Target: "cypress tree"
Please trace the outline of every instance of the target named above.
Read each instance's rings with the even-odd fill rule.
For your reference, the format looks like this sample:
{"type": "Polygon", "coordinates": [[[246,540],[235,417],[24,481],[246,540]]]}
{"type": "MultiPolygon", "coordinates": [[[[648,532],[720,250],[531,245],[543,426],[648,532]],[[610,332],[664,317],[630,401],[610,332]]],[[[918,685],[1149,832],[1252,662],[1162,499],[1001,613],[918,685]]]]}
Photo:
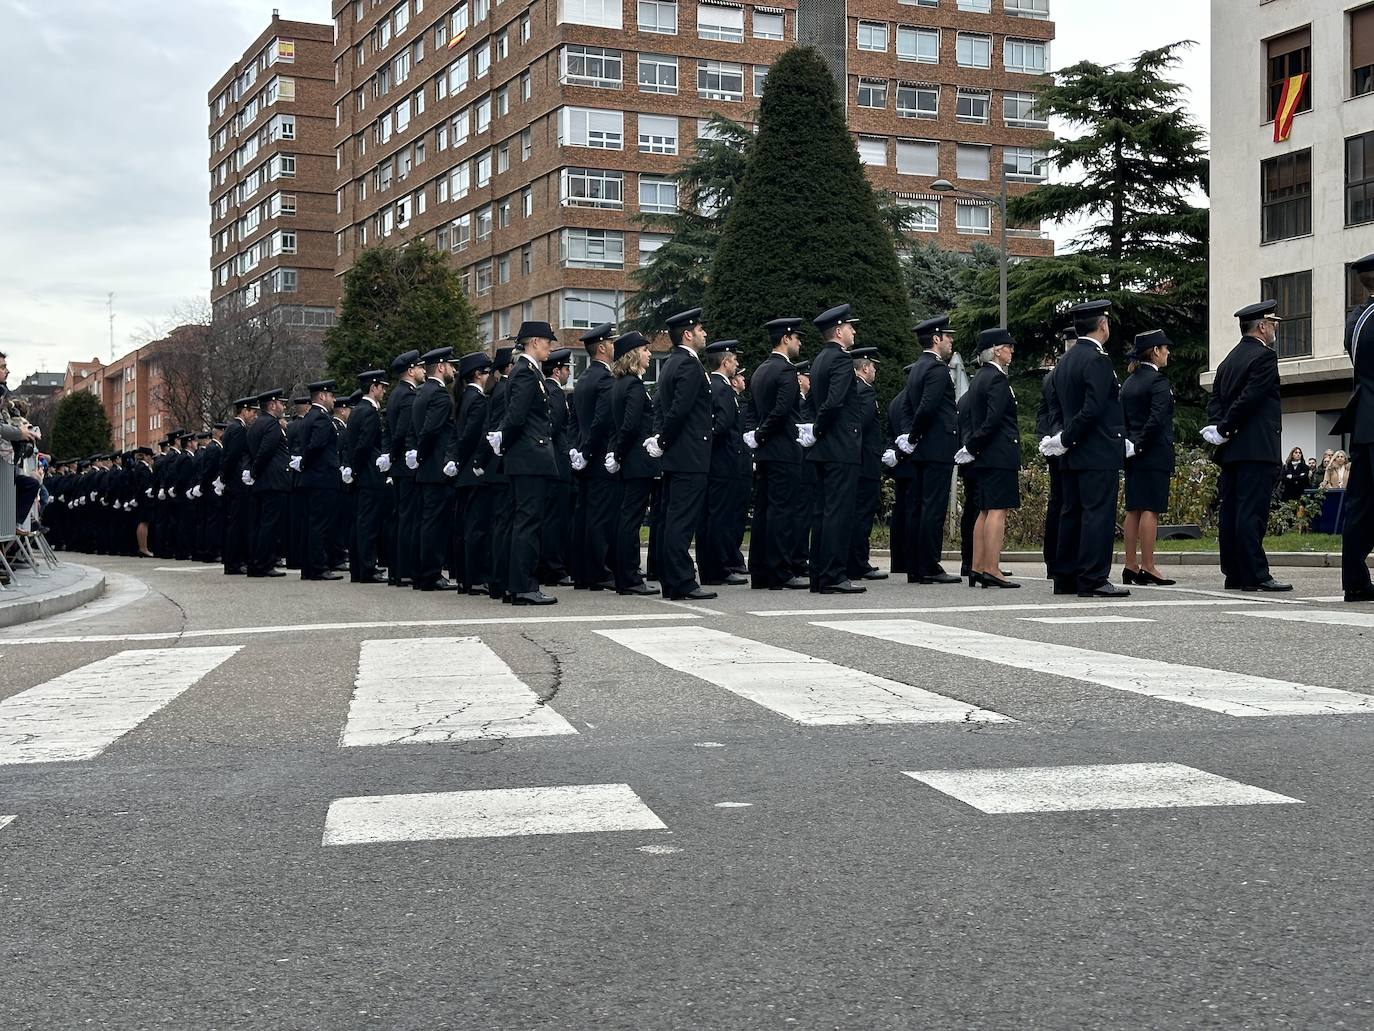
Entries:
{"type": "Polygon", "coordinates": [[[53,424],[50,444],[51,452],[59,458],[79,458],[90,454],[108,451],[111,447],[112,431],[101,401],[87,390],[65,395],[59,402],[53,424]]]}
{"type": "Polygon", "coordinates": [[[768,350],[762,323],[785,314],[806,317],[807,356],[820,345],[809,319],[832,305],[849,302],[860,319],[856,346],[878,346],[887,360],[880,370],[879,390],[883,409],[900,376],[900,367],[916,352],[904,284],[892,236],[879,211],[878,199],[865,177],[838,98],[835,81],[819,53],[811,48],[792,48],[779,58],[767,77],[756,136],[715,253],[706,290],[705,321],[712,338],[739,338],[744,363],[753,369],[768,350]]]}

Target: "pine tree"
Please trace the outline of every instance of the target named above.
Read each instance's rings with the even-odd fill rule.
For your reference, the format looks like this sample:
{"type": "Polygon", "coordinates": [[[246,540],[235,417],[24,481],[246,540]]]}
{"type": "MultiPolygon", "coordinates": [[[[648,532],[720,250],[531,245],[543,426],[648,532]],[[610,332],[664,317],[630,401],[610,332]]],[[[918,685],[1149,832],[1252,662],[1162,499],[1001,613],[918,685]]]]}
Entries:
{"type": "Polygon", "coordinates": [[[756,137],[715,253],[706,290],[705,321],[712,338],[739,338],[744,364],[754,367],[768,348],[762,323],[785,314],[805,317],[812,350],[820,343],[809,325],[810,318],[832,305],[849,302],[860,319],[858,346],[878,345],[887,359],[879,373],[883,405],[916,347],[895,246],[845,123],[834,80],[819,53],[811,48],[793,48],[780,56],[767,77],[756,137]]]}
{"type": "Polygon", "coordinates": [[[350,390],[358,373],[371,368],[387,369],[394,356],[409,350],[425,351],[451,345],[458,354],[478,347],[476,316],[447,257],[423,239],[416,239],[399,248],[373,247],[361,252],[345,276],[344,291],[338,322],[326,333],[325,348],[330,375],[350,390]]]}
{"type": "Polygon", "coordinates": [[[59,402],[53,424],[50,445],[52,454],[59,458],[81,458],[90,454],[108,451],[111,447],[112,429],[102,404],[96,396],[85,390],[65,395],[59,402]]]}

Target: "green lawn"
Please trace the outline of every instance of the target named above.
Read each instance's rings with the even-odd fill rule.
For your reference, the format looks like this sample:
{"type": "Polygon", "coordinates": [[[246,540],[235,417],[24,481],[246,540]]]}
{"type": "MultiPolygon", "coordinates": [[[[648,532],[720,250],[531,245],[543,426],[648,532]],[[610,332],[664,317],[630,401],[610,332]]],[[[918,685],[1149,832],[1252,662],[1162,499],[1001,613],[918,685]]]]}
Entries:
{"type": "MultiPolygon", "coordinates": [[[[1310,533],[1306,534],[1294,533],[1264,538],[1264,548],[1270,552],[1301,552],[1336,553],[1341,551],[1341,538],[1336,535],[1310,533]]],[[[1157,551],[1165,552],[1192,551],[1205,552],[1218,550],[1218,543],[1216,537],[1206,537],[1196,540],[1158,541],[1157,551]]]]}

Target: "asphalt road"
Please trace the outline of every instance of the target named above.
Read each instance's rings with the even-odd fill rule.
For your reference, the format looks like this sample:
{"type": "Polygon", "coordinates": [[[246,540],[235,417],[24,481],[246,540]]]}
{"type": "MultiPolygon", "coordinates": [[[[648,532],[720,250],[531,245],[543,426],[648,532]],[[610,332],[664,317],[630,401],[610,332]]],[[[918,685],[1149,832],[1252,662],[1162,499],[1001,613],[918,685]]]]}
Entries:
{"type": "MultiPolygon", "coordinates": [[[[1128,604],[1052,597],[1044,580],[1005,593],[881,583],[858,599],[732,588],[701,606],[560,590],[558,607],[514,610],[483,599],[297,580],[247,581],[188,564],[106,559],[108,598],[76,613],[0,633],[0,1022],[7,1028],[522,1029],[810,1028],[1057,1029],[1374,1028],[1374,955],[1369,946],[1371,814],[1374,608],[1340,605],[1335,571],[1283,570],[1298,589],[1283,599],[1221,592],[1215,571],[1183,566],[1179,589],[1138,590],[1128,604]],[[325,844],[343,799],[622,784],[644,829],[454,837],[325,844]],[[458,684],[480,692],[503,676],[538,699],[515,722],[566,720],[567,730],[438,740],[421,712],[407,741],[342,745],[367,691],[391,692],[390,717],[406,723],[406,686],[423,695],[435,673],[459,671],[455,647],[497,668],[458,684]],[[990,812],[906,774],[1044,767],[1052,784],[1029,790],[1033,805],[1051,805],[1056,776],[1091,765],[1070,811],[990,812]],[[1156,809],[1104,803],[1113,767],[1168,763],[1211,775],[1224,790],[1262,789],[1264,804],[1181,804],[1147,771],[1156,809]],[[61,751],[180,676],[194,680],[84,758],[35,761],[36,742],[61,751]],[[928,695],[885,708],[867,696],[919,687],[967,711],[948,722],[902,722],[928,695]],[[788,696],[797,661],[812,688],[788,696]],[[1066,622],[1106,614],[1133,622],[1066,622]]],[[[1028,797],[994,784],[1002,803],[1028,797]]]]}

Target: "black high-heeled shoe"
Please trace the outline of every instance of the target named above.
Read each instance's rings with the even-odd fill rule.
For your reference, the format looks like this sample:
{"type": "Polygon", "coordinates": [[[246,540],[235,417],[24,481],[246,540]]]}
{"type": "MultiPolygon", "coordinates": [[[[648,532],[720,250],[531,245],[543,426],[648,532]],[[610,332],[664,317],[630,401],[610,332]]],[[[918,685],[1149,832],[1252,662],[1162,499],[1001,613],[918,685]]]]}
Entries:
{"type": "Polygon", "coordinates": [[[984,574],[980,584],[983,588],[1018,589],[1023,585],[1019,583],[988,574],[984,574]]]}
{"type": "Polygon", "coordinates": [[[1137,578],[1142,575],[1141,572],[1134,571],[1128,568],[1123,568],[1121,580],[1123,584],[1130,585],[1145,582],[1137,578]]]}
{"type": "Polygon", "coordinates": [[[981,587],[987,586],[982,582],[984,578],[984,574],[977,572],[970,572],[968,575],[968,585],[970,588],[981,587]]]}
{"type": "Polygon", "coordinates": [[[1173,579],[1162,578],[1146,570],[1142,569],[1134,574],[1134,581],[1127,580],[1126,582],[1133,582],[1138,585],[1159,586],[1171,586],[1178,582],[1173,579]]]}

